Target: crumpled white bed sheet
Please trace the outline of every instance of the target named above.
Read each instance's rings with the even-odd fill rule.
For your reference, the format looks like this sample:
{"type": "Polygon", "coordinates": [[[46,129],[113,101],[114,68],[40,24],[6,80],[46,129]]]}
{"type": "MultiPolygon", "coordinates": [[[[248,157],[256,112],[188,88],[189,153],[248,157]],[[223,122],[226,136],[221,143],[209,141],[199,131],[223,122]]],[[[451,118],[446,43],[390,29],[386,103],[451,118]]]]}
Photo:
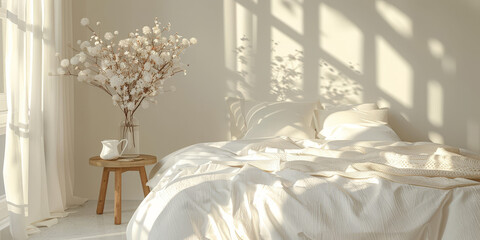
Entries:
{"type": "Polygon", "coordinates": [[[334,141],[314,140],[294,140],[284,137],[277,138],[196,144],[173,153],[166,157],[152,170],[151,179],[148,183],[152,190],[136,210],[127,227],[127,239],[449,239],[477,239],[480,235],[480,185],[476,180],[480,179],[480,157],[457,148],[430,143],[334,141]]]}

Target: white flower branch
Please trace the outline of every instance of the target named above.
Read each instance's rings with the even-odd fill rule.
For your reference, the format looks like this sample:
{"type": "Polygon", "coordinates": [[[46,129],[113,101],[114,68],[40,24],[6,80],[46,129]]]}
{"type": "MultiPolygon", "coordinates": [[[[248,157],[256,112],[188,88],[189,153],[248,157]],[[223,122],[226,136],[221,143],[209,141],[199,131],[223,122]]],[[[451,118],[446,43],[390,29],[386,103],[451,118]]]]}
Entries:
{"type": "Polygon", "coordinates": [[[180,55],[189,47],[197,43],[195,38],[186,39],[176,33],[166,36],[171,27],[170,23],[160,28],[160,24],[156,18],[153,27],[144,26],[141,30],[137,29],[134,33],[129,33],[128,37],[117,41],[118,31],[107,32],[103,35],[104,41],[100,36],[90,25],[89,19],[82,17],[80,23],[92,33],[88,41],[77,40],[78,48],[71,46],[76,54],[69,59],[59,59],[60,66],[56,72],[60,75],[76,77],[80,81],[99,88],[112,97],[113,104],[119,106],[124,113],[126,118],[132,117],[135,112],[144,101],[155,102],[154,97],[160,93],[171,91],[164,88],[165,80],[181,72],[186,73],[185,66],[181,61],[180,55]]]}

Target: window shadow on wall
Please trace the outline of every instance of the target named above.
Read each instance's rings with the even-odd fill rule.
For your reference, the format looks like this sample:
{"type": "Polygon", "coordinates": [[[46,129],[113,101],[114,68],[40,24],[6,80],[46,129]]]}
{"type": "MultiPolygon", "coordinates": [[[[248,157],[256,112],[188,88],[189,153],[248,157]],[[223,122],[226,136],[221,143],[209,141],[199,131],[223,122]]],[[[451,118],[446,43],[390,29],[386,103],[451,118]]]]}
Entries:
{"type": "Polygon", "coordinates": [[[434,141],[463,147],[478,151],[480,147],[479,113],[467,109],[480,99],[472,89],[480,87],[473,79],[475,70],[470,52],[480,53],[475,41],[479,41],[479,31],[466,27],[479,20],[477,6],[472,6],[468,2],[430,1],[332,1],[270,0],[261,1],[243,0],[224,0],[225,64],[228,74],[227,95],[263,100],[320,100],[324,102],[338,104],[368,102],[376,102],[381,106],[390,108],[390,124],[404,141],[434,141]],[[288,55],[300,53],[294,60],[292,65],[288,55]],[[284,71],[294,73],[278,78],[284,71]]]}

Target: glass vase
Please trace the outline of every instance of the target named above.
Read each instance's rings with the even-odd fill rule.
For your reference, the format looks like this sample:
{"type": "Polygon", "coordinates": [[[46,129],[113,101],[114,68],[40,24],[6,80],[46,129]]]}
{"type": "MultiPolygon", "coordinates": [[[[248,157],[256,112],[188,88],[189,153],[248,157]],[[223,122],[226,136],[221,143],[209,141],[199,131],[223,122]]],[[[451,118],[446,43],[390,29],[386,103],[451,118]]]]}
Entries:
{"type": "MultiPolygon", "coordinates": [[[[127,146],[123,154],[121,155],[124,157],[138,157],[140,154],[140,144],[139,131],[140,125],[139,127],[139,122],[136,118],[132,117],[127,117],[121,122],[120,127],[120,139],[127,139],[128,141],[127,146]]],[[[124,143],[122,143],[121,149],[123,149],[124,145],[124,143]]]]}

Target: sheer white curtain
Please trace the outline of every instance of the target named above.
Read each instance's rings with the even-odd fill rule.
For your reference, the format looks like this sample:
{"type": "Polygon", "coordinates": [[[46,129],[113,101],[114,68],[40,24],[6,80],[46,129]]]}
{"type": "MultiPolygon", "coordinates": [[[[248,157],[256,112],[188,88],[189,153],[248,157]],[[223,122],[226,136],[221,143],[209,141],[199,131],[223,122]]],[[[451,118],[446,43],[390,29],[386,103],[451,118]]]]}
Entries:
{"type": "Polygon", "coordinates": [[[63,216],[66,207],[83,203],[84,199],[76,198],[73,194],[73,81],[52,76],[48,73],[55,73],[57,64],[55,52],[66,53],[66,42],[71,42],[71,0],[2,0],[2,8],[6,22],[6,87],[8,111],[4,171],[4,180],[12,234],[15,239],[26,239],[28,234],[39,230],[35,226],[48,226],[56,222],[55,217],[63,216]]]}

